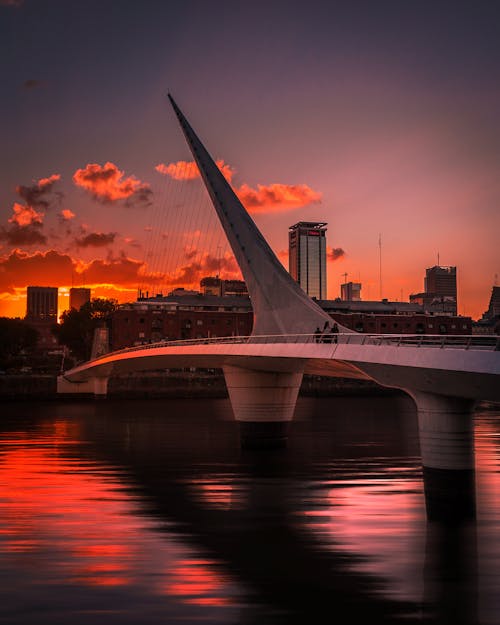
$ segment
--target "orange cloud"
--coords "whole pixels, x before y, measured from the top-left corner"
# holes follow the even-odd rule
[[[158,172],[164,175],[167,175],[176,180],[192,180],[200,177],[199,169],[194,161],[177,161],[177,162],[166,165],[162,163],[158,164],[155,168]],[[216,163],[221,172],[229,183],[233,178],[235,170],[223,160],[219,158]]]
[[[40,225],[43,221],[44,213],[38,212],[30,206],[22,205],[16,202],[12,207],[13,213],[12,217],[7,221],[10,223],[16,224],[21,227],[25,227],[34,223],[39,223]]]
[[[92,194],[95,199],[105,203],[109,203],[118,200],[126,199],[128,204],[139,203],[150,203],[151,190],[150,187],[133,176],[124,178],[124,172],[118,169],[116,165],[110,162],[106,162],[104,166],[97,164],[88,164],[84,169],[79,169],[74,173],[73,178],[74,183]]]
[[[76,215],[71,210],[67,209],[63,209],[60,213],[60,215],[63,221],[69,221],[73,219]]]
[[[191,250],[185,254],[187,260],[193,261],[181,267],[175,272],[169,275],[162,284],[168,287],[182,286],[190,288],[199,288],[200,280],[204,277],[216,274],[220,274],[226,279],[241,279],[241,273],[235,259],[231,254],[227,253],[222,257],[218,257],[195,250]]]
[[[279,212],[301,207],[314,203],[319,203],[321,200],[321,194],[313,190],[307,185],[295,185],[273,184],[265,186],[258,184],[257,190],[253,189],[246,184],[244,184],[235,190],[240,200],[250,213],[258,213]]]
[[[258,213],[279,212],[301,207],[320,202],[322,196],[307,185],[288,185],[276,183],[269,185],[257,185],[257,189],[253,189],[249,185],[245,184],[238,188],[233,189],[248,211],[252,213]],[[157,171],[176,180],[191,180],[201,177],[195,161],[179,161],[168,165],[162,163],[156,166]],[[215,161],[227,181],[231,183],[236,170],[222,160]]]

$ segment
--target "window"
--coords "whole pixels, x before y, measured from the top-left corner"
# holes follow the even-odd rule
[[[138,336],[139,338],[143,338],[145,337],[145,333],[143,332],[139,332]]]
[[[199,319],[196,321],[196,325],[198,326],[202,326],[203,324],[203,320]]]
[[[140,324],[144,324],[145,323],[145,319],[144,318],[140,318],[139,321]]]

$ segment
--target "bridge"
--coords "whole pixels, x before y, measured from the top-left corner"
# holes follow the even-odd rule
[[[474,467],[472,411],[476,400],[500,401],[500,352],[497,337],[459,337],[357,334],[340,325],[334,343],[318,342],[312,331],[331,319],[298,285],[283,267],[173,99],[168,96],[247,285],[255,316],[252,336],[165,342],[131,348],[103,355],[65,372],[58,380],[58,392],[92,392],[96,395],[106,395],[108,377],[112,375],[154,369],[193,367],[222,368],[235,418],[240,422],[243,442],[283,442],[286,426],[292,418],[303,374],[375,380],[378,384],[403,390],[413,398],[417,407],[421,450],[424,468],[470,472]]]

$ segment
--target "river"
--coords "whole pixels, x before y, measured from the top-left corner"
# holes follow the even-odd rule
[[[406,396],[299,398],[286,449],[271,451],[242,450],[228,399],[115,400],[70,402],[2,402],[0,422],[0,622],[12,625],[189,624],[288,625],[411,623],[496,624],[500,622],[500,406],[480,405],[475,413],[476,485],[476,518],[455,523],[427,520],[414,404]]]

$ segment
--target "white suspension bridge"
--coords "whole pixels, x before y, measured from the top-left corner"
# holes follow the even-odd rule
[[[474,469],[472,409],[477,400],[500,401],[500,352],[497,337],[408,336],[357,334],[341,326],[334,343],[318,342],[313,330],[332,320],[297,284],[283,267],[173,99],[168,96],[248,288],[253,307],[254,323],[252,336],[165,342],[135,347],[103,355],[65,372],[58,380],[58,391],[62,393],[92,392],[96,395],[106,395],[108,377],[118,374],[155,369],[194,367],[223,369],[235,418],[241,423],[243,435],[267,438],[282,437],[284,427],[292,418],[303,374],[370,379],[381,385],[401,389],[410,395],[416,403],[423,465],[428,469],[470,471]]]

